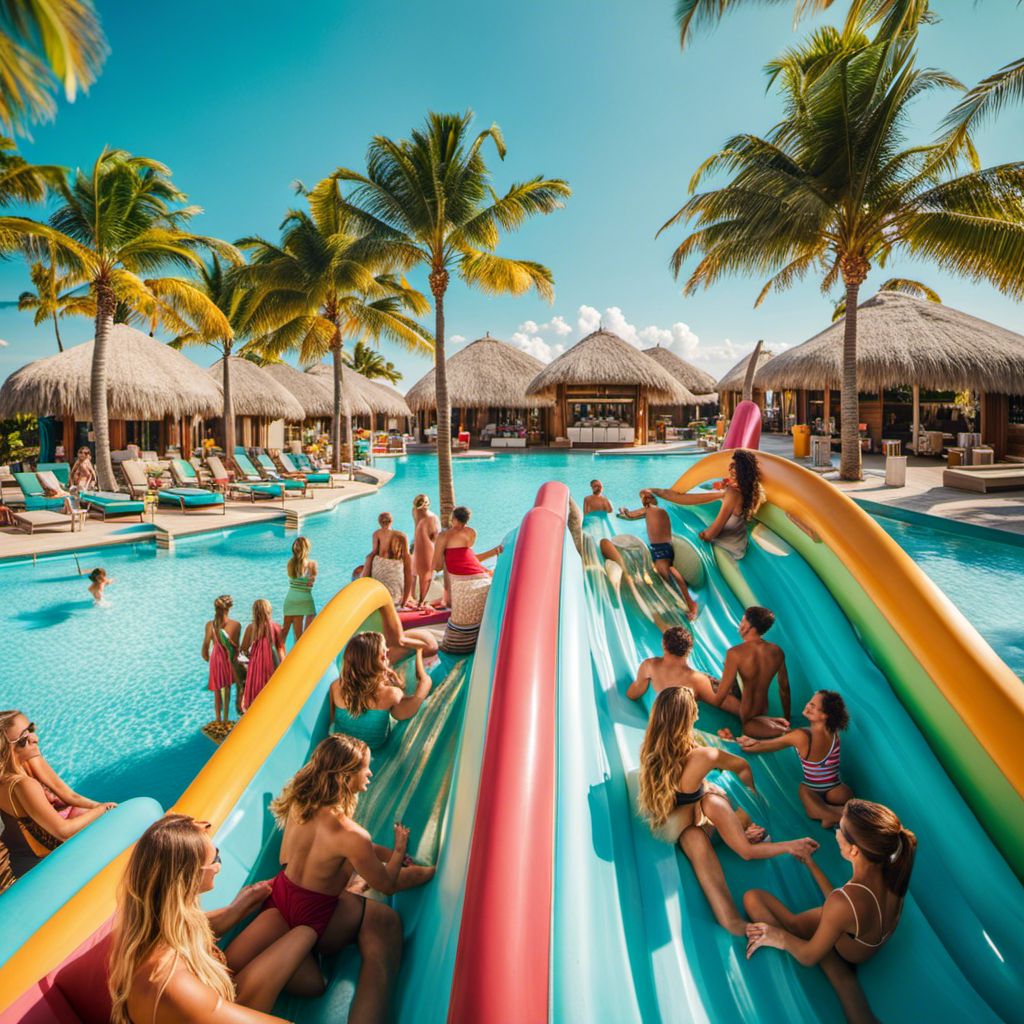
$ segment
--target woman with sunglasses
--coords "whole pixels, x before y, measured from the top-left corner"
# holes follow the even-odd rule
[[[290,930],[233,977],[215,940],[257,910],[269,892],[268,881],[244,887],[229,906],[205,914],[200,907],[200,895],[211,890],[220,869],[220,854],[208,834],[209,824],[172,812],[150,826],[135,844],[122,878],[108,964],[108,986],[112,1001],[111,1024],[265,1024],[282,1020],[268,1014],[285,984],[312,947],[316,935],[310,927]]]
[[[37,780],[42,786],[47,798],[61,817],[72,818],[100,806],[99,802],[80,795],[71,789],[48,763],[40,750],[38,733],[34,722],[30,722],[24,713],[17,711],[1,711],[0,716],[0,730],[14,747],[16,768]]]
[[[745,892],[743,903],[752,923],[747,926],[747,958],[763,945],[781,949],[805,966],[820,965],[838,993],[848,1021],[875,1021],[853,972],[853,965],[868,961],[888,942],[899,922],[916,854],[917,840],[891,809],[879,804],[855,798],[846,802],[835,835],[841,856],[852,864],[852,880],[835,888],[809,855],[801,857],[825,897],[824,905],[794,914],[776,896],[756,888]]]
[[[111,803],[97,805],[72,818],[62,818],[48,798],[41,783],[21,769],[17,762],[16,745],[25,739],[23,735],[11,742],[5,729],[0,742],[0,819],[3,825],[2,841],[8,850],[11,870],[17,880],[51,851],[115,805]],[[7,721],[11,713],[7,712],[3,720]]]

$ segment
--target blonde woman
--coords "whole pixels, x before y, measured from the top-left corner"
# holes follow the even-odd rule
[[[71,487],[79,492],[94,490],[98,489],[97,478],[94,465],[92,461],[90,449],[84,446],[78,450],[76,459],[70,470],[69,477]]]
[[[396,608],[403,608],[410,603],[414,580],[413,567],[406,534],[401,531],[391,530],[388,543],[380,552],[372,557],[370,575],[386,587]]]
[[[412,560],[412,572],[418,583],[418,602],[421,609],[427,608],[427,597],[433,578],[434,556],[434,546],[440,530],[440,520],[430,509],[430,499],[424,492],[415,497],[412,510],[414,529]]]
[[[430,692],[432,681],[424,666],[422,650],[415,651],[416,690],[410,695],[405,694],[403,680],[390,665],[386,638],[380,632],[363,632],[352,637],[345,649],[340,677],[331,684],[330,714],[331,730],[362,739],[372,751],[381,748],[390,733],[392,720],[404,720],[414,716]]]
[[[20,712],[4,712],[2,720],[3,733],[0,737],[0,821],[3,827],[2,840],[8,851],[11,870],[15,878],[19,878],[38,863],[51,851],[116,805],[112,803],[97,804],[74,817],[62,817],[55,808],[41,783],[17,764],[16,752],[29,744],[34,733],[34,724],[26,722]]]
[[[289,587],[283,606],[284,636],[286,641],[290,630],[294,630],[294,634],[296,641],[312,621],[316,614],[316,609],[311,592],[317,576],[317,563],[309,559],[311,545],[308,537],[300,536],[292,544],[292,557],[287,564],[287,572]]]
[[[745,935],[747,923],[739,914],[726,885],[720,863],[711,846],[712,837],[720,836],[727,846],[745,860],[767,859],[787,853],[799,859],[807,858],[820,844],[809,838],[772,843],[763,827],[754,824],[744,810],[734,810],[722,788],[706,780],[712,770],[733,772],[752,792],[756,792],[750,763],[720,748],[703,746],[693,731],[699,711],[695,695],[687,687],[668,687],[655,700],[640,753],[638,807],[657,838],[678,843],[692,863],[699,882],[720,925],[736,935]]]
[[[252,621],[247,627],[241,643],[241,653],[248,658],[243,703],[243,711],[248,709],[285,656],[284,634],[281,627],[272,619],[272,607],[269,601],[260,598],[252,605]]]
[[[245,887],[228,907],[205,914],[200,907],[200,895],[213,889],[221,858],[208,833],[209,824],[172,812],[150,826],[137,841],[122,877],[108,966],[108,985],[112,1001],[111,1024],[264,1024],[282,1019],[267,1015],[283,987],[312,947],[316,934],[308,927],[289,931],[233,977],[215,940],[255,911],[266,898],[271,884],[265,881]]]
[[[317,955],[330,955],[355,942],[363,960],[348,1020],[380,1023],[388,1020],[389,994],[401,960],[402,928],[400,916],[391,907],[345,890],[355,871],[377,891],[388,895],[425,883],[433,877],[434,868],[405,864],[409,830],[396,822],[394,850],[374,845],[368,833],[352,819],[359,797],[372,777],[369,748],[363,741],[335,733],[317,745],[310,760],[286,785],[269,807],[283,833],[280,852],[281,872],[276,876],[263,911],[226,949],[229,968],[240,975],[267,956],[283,938],[296,931],[312,931]],[[287,985],[289,992],[310,997],[321,995],[326,985],[316,958],[307,954]]]
[[[229,725],[231,685],[236,685],[236,712],[241,713],[244,678],[238,659],[241,626],[239,622],[230,618],[229,613],[234,604],[230,595],[220,595],[214,602],[215,615],[213,620],[207,622],[201,652],[202,657],[209,665],[208,690],[215,693],[215,721],[219,724]]]

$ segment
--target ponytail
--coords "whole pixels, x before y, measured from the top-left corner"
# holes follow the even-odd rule
[[[847,831],[854,844],[868,860],[881,866],[884,883],[888,889],[900,898],[904,897],[908,889],[917,849],[917,836],[904,827],[895,813],[883,805],[855,798],[846,803],[844,813]]]

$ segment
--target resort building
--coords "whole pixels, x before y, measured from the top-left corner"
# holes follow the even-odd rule
[[[663,439],[669,428],[685,428],[689,423],[714,410],[718,404],[715,377],[682,359],[669,349],[658,345],[642,351],[669,372],[693,396],[693,402],[662,406],[651,403],[649,429],[659,438]]]
[[[696,398],[670,373],[657,362],[620,337],[601,328],[581,340],[541,370],[527,388],[527,395],[554,398],[554,404],[549,414],[552,438],[567,437],[574,445],[597,446],[645,444],[649,436],[648,424],[650,405],[684,405],[696,403]]]
[[[743,397],[743,389],[750,358],[749,352],[741,358],[716,384],[714,390],[718,393],[720,415],[729,418]],[[763,411],[767,429],[784,429],[785,421],[778,425],[782,415],[778,410],[779,406],[774,395],[769,403],[764,388],[757,383],[756,376],[752,399]],[[773,352],[763,347],[759,353],[756,364],[758,371],[773,359]]]
[[[523,447],[545,443],[550,439],[549,414],[555,400],[550,395],[529,395],[526,390],[545,366],[538,359],[489,334],[461,348],[446,360],[449,399],[452,410],[452,436],[468,431],[472,443],[490,443],[492,447]],[[431,370],[411,387],[405,397],[411,410],[418,418],[418,437],[431,437],[430,426],[436,422],[435,369]]]
[[[235,445],[280,448],[284,445],[284,422],[301,423],[307,416],[307,412],[291,391],[255,363],[242,357],[232,356],[228,360],[232,401],[235,418]],[[208,418],[204,424],[204,432],[215,439],[221,447],[225,447],[222,417]],[[224,359],[220,359],[208,369],[209,375],[218,381],[223,381]]]
[[[309,426],[317,435],[325,431],[325,424],[329,424],[333,413],[333,394],[322,377],[302,372],[290,364],[279,362],[262,367],[264,372],[288,390],[304,409],[305,417],[302,423],[288,422],[283,423],[283,443],[303,442],[303,428]]]

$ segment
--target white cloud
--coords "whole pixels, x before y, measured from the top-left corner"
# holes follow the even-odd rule
[[[8,347],[9,343],[4,340],[0,339],[0,347]]]
[[[564,336],[569,334],[573,331],[571,327],[561,316],[554,316],[550,322],[551,329],[559,336]]]
[[[534,322],[528,321],[521,325],[519,330],[513,333],[510,340],[516,347],[545,363],[550,362],[564,351],[564,346],[560,344],[550,344],[541,337]]]
[[[461,344],[466,342],[467,338],[464,336],[456,334],[451,336],[447,339],[450,343],[455,344]]]

